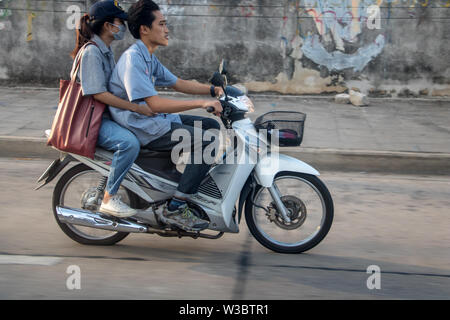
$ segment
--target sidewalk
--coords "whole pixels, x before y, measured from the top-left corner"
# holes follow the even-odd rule
[[[347,170],[429,174],[450,174],[450,100],[416,99],[370,99],[370,106],[361,108],[350,105],[334,104],[333,97],[325,96],[312,97],[292,96],[250,95],[256,106],[256,112],[248,116],[253,119],[262,114],[274,110],[299,111],[307,114],[303,145],[298,148],[283,148],[282,152],[287,153],[315,166],[320,170]],[[26,88],[14,88],[0,87],[0,157],[35,157],[54,158],[57,153],[45,146],[44,130],[50,128],[57,107],[58,89]],[[180,99],[190,97],[180,94],[164,93],[160,95]],[[207,115],[202,109],[188,113],[199,115]]]

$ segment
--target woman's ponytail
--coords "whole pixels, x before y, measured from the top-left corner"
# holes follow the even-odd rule
[[[81,47],[91,39],[93,35],[93,31],[92,31],[90,18],[88,14],[84,14],[80,19],[78,28],[76,30],[76,45],[70,56],[71,56],[74,60],[76,56]]]

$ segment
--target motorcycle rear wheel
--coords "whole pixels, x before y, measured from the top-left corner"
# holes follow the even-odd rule
[[[113,245],[127,237],[130,233],[102,230],[74,225],[60,221],[56,211],[56,206],[65,206],[80,209],[82,204],[77,205],[78,199],[83,199],[84,194],[90,190],[94,190],[100,181],[101,175],[96,171],[83,164],[78,164],[70,169],[60,178],[55,187],[53,194],[52,207],[55,219],[58,225],[66,235],[76,242],[86,245],[103,245],[101,246]],[[127,196],[122,201],[132,207],[136,207],[137,201],[136,196],[122,187],[118,190],[122,197]],[[82,194],[73,194],[70,202],[66,195],[71,185],[75,185],[77,190]]]
[[[313,248],[323,240],[331,228],[334,212],[333,200],[327,188],[320,179],[315,176],[293,172],[281,172],[275,177],[274,181],[281,194],[281,199],[288,210],[292,223],[285,223],[277,209],[268,189],[261,186],[256,186],[253,200],[250,195],[247,199],[245,207],[245,215],[248,228],[257,241],[265,247],[275,252],[295,254],[304,252]],[[294,240],[286,242],[286,238]]]

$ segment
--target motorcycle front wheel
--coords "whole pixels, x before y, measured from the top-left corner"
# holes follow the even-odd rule
[[[331,228],[334,212],[333,200],[327,188],[320,179],[315,176],[293,172],[281,172],[274,178],[274,186],[277,190],[291,220],[288,224],[282,217],[268,189],[258,185],[255,190],[253,199],[251,194],[247,199],[245,207],[245,215],[247,224],[251,233],[260,244],[273,251],[280,253],[301,253],[311,249],[320,243],[325,237]]]
[[[79,209],[84,209],[96,213],[101,203],[89,203],[89,199],[94,195],[99,184],[102,178],[101,174],[89,167],[83,164],[78,164],[70,169],[60,178],[55,187],[53,194],[53,200],[52,207],[55,218],[59,226],[65,234],[75,241],[85,245],[112,245],[124,239],[129,233],[104,230],[81,226],[63,222],[60,221],[56,211],[56,206],[62,206]],[[118,193],[121,197],[121,200],[132,207],[136,205],[136,197],[130,192],[121,186]]]

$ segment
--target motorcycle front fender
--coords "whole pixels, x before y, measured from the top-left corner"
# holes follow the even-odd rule
[[[258,183],[259,184],[264,187],[268,187],[272,186],[273,181],[276,175],[280,172],[286,171],[293,172],[303,173],[318,176],[321,174],[311,166],[304,162],[295,158],[282,154],[274,153],[270,153],[259,159],[254,171],[254,175]]]

